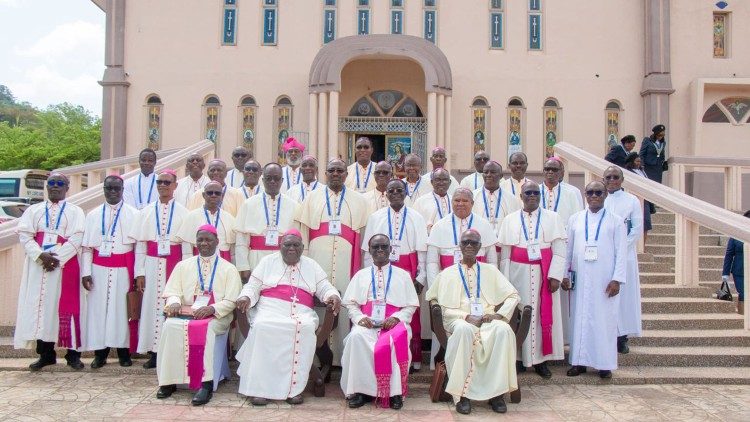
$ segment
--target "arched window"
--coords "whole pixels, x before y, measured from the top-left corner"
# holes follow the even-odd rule
[[[211,141],[217,143],[219,139],[219,122],[221,105],[218,97],[214,95],[210,95],[205,98],[203,105],[203,126],[202,128],[203,138]]]
[[[255,99],[251,96],[247,95],[241,98],[239,109],[239,143],[250,150],[252,155],[255,153],[254,146],[254,141],[256,137],[256,125],[257,105]]]
[[[520,98],[515,97],[508,101],[507,111],[508,145],[507,151],[509,156],[516,152],[523,152],[524,149],[523,140],[525,130],[525,110],[523,102]]]
[[[479,151],[486,151],[488,142],[487,136],[489,132],[490,112],[489,102],[483,97],[476,97],[472,102],[471,106],[472,130],[472,146],[473,144],[472,155]]]
[[[423,117],[422,111],[415,101],[411,98],[406,96],[401,92],[393,90],[383,90],[381,91],[375,91],[358,99],[350,109],[349,116],[364,117]]]
[[[284,153],[281,147],[283,143],[291,134],[293,126],[293,105],[291,99],[287,96],[284,95],[279,97],[276,101],[274,108],[274,121],[273,125],[275,136],[277,140],[277,152],[278,160],[281,164],[285,163]]]
[[[722,99],[711,105],[703,115],[702,122],[707,123],[730,123],[734,125],[740,125],[750,122],[750,97],[728,97]]]
[[[146,143],[148,147],[154,150],[160,149],[162,136],[162,123],[163,103],[158,95],[149,95],[146,99],[145,109],[146,111],[146,119],[147,123],[146,128]]]
[[[554,147],[556,143],[560,141],[561,131],[561,109],[557,100],[553,98],[548,98],[544,103],[543,109],[544,147],[544,156],[545,160],[550,157],[554,156]]]
[[[605,151],[609,151],[611,147],[619,144],[620,134],[620,121],[622,109],[620,102],[616,100],[609,100],[606,105],[605,109],[606,123],[606,130]]]

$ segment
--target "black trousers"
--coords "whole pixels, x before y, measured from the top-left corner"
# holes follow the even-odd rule
[[[117,348],[116,351],[117,351],[118,359],[121,361],[130,359],[130,355],[129,348]],[[109,347],[101,349],[95,351],[95,357],[102,359],[106,359],[110,353],[110,349]]]
[[[46,342],[41,340],[37,340],[36,347],[36,353],[39,354],[41,359],[48,360],[52,360],[56,359],[56,353],[54,348],[55,344],[54,342]],[[77,351],[73,349],[67,349],[67,354],[66,352],[65,359],[69,362],[74,362],[80,360],[81,352]]]

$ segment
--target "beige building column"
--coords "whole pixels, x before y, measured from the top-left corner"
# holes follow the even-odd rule
[[[321,178],[325,170],[327,159],[327,150],[326,146],[327,138],[327,123],[328,121],[327,116],[328,112],[327,105],[328,94],[324,92],[321,92],[317,94],[318,96],[318,111],[317,116],[318,120],[317,127],[317,132],[318,146],[317,157],[319,164],[319,169],[318,174]]]
[[[339,98],[339,91],[329,91],[328,118],[328,149],[329,153],[327,158],[335,158],[339,156],[338,145],[338,132]]]
[[[318,123],[318,94],[314,93],[309,93],[309,108],[308,131],[309,134],[308,139],[308,150],[307,154],[317,158],[318,144],[318,135],[317,131]]]
[[[445,96],[444,117],[444,142],[443,146],[447,151],[451,146],[451,124],[452,102],[452,96]],[[452,159],[449,155],[448,160]]]
[[[670,0],[644,0],[645,18],[644,22],[645,46],[644,54],[645,64],[645,77],[643,81],[641,93],[643,100],[643,133],[651,133],[651,128],[657,124],[664,124],[669,132],[669,97],[674,91],[671,81],[670,50]]]
[[[101,159],[113,158],[126,155],[127,92],[129,85],[124,68],[125,32],[125,0],[107,0],[98,2],[97,5],[106,13],[105,46],[105,64],[106,68],[102,80],[98,82],[103,88],[101,139]],[[141,146],[145,146],[145,137]]]
[[[428,92],[427,111],[427,138],[428,142],[426,156],[428,156],[437,145],[437,94],[434,92]]]
[[[439,146],[445,148],[445,128],[444,124],[445,118],[445,94],[437,94],[437,122],[436,120],[437,128],[437,139],[436,146]]]

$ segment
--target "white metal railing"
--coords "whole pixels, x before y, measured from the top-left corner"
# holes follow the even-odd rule
[[[723,188],[724,194],[724,208],[731,211],[738,212],[742,211],[742,175],[744,169],[750,169],[750,159],[735,158],[727,157],[696,157],[674,156],[669,158],[670,172],[670,185],[681,192],[686,193],[687,186],[686,175],[689,171],[701,170],[714,171],[718,170],[722,172],[724,176]]]
[[[627,177],[622,185],[630,192],[668,210],[675,214],[675,275],[677,284],[685,286],[697,286],[699,281],[699,227],[703,226],[720,233],[750,244],[750,225],[747,218],[733,212],[694,198],[674,189],[642,177]],[[555,144],[555,154],[568,163],[572,163],[583,169],[586,183],[601,177],[610,163],[580,148],[565,142]],[[745,280],[750,280],[750,253],[745,253],[744,258]],[[750,329],[750,313],[745,312],[744,329]]]

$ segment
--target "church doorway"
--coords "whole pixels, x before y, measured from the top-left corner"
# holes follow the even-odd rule
[[[381,161],[385,159],[386,135],[382,134],[359,133],[354,135],[355,140],[361,137],[366,137],[370,139],[372,143],[373,151],[372,160],[376,162]]]

